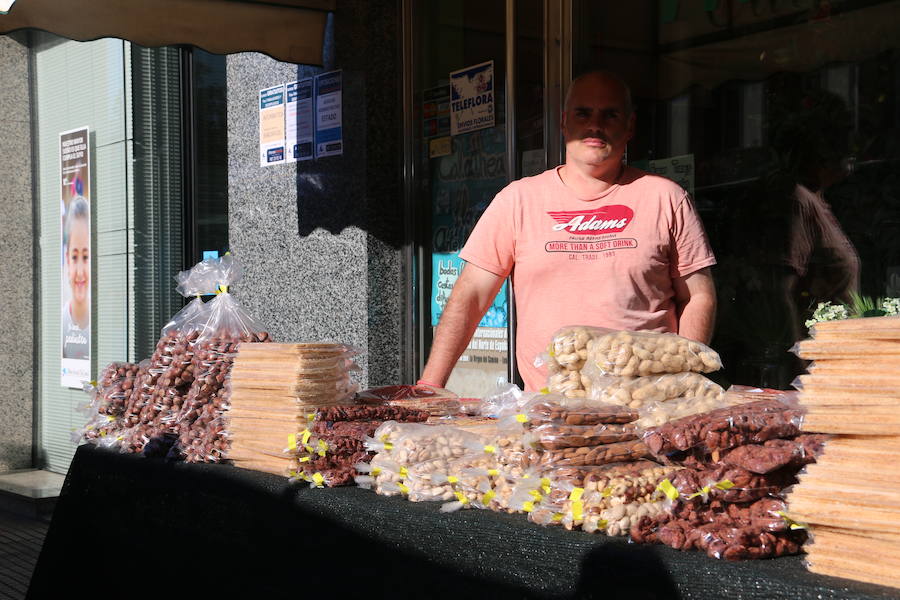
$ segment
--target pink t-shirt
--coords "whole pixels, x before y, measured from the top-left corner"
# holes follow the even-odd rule
[[[678,332],[672,280],[716,263],[700,219],[688,194],[673,181],[628,167],[618,182],[596,198],[581,199],[561,181],[557,168],[512,183],[498,193],[477,223],[460,255],[462,259],[505,278],[511,274],[517,313],[516,355],[518,367],[528,390],[536,390],[546,385],[546,370],[534,367],[533,360],[545,349],[556,329],[570,325],[591,325],[618,329]]]

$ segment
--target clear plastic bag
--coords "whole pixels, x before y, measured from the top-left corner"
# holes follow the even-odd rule
[[[433,416],[443,416],[461,414],[462,406],[457,395],[448,390],[424,385],[393,385],[369,389],[357,393],[355,401],[365,404],[382,404],[392,406],[401,406],[429,412]]]
[[[637,412],[629,408],[615,405],[601,404],[589,399],[581,398],[566,398],[556,395],[548,394],[535,397],[530,403],[523,407],[522,414],[527,422],[533,426],[547,423],[573,425],[623,424],[635,421],[639,416]]]
[[[635,440],[639,437],[639,430],[629,424],[602,424],[583,426],[547,423],[531,429],[525,436],[525,442],[536,448],[547,450],[556,450],[567,448],[590,446]]]
[[[587,362],[601,375],[617,375],[629,377],[688,372],[707,373],[722,369],[721,359],[715,351],[705,345],[671,333],[609,331],[604,334],[595,333],[587,344]]]
[[[709,398],[715,400],[722,398],[724,391],[720,386],[701,374],[692,372],[678,373],[669,373],[661,375],[629,378],[598,375],[595,365],[589,364],[583,370],[584,375],[591,380],[591,398],[605,404],[614,404],[640,410],[648,406],[681,398]]]
[[[205,406],[211,406],[204,418],[215,419],[209,412],[220,416],[227,404],[225,385],[238,345],[245,342],[268,342],[270,337],[263,326],[243,310],[227,289],[240,278],[240,266],[231,255],[226,254],[216,264],[216,274],[219,285],[219,293],[207,305],[206,319],[201,322],[192,360],[193,371],[195,378],[176,418],[179,429],[179,441],[187,460],[203,461],[205,456],[212,456],[210,443],[198,445],[197,441],[203,434],[202,421],[200,427],[194,426]]]
[[[100,415],[121,416],[124,412],[138,379],[140,368],[137,364],[125,362],[112,362],[103,369],[96,386],[91,386],[94,395],[91,403]]]
[[[637,426],[646,429],[661,426],[672,421],[695,415],[706,413],[733,405],[723,396],[708,395],[695,397],[689,396],[661,402],[654,402],[644,406],[639,411],[640,417],[636,422]]]
[[[762,443],[771,439],[799,436],[803,419],[801,410],[775,400],[765,400],[721,409],[669,422],[663,426],[647,430],[644,435],[644,441],[653,455],[664,459],[668,454],[694,450],[707,453],[719,450],[724,450],[747,444]]]

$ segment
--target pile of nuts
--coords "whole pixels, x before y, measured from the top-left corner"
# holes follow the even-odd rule
[[[603,395],[602,388],[610,384],[602,379],[609,376],[629,378],[691,372],[706,373],[721,369],[721,361],[717,353],[703,344],[672,334],[645,332],[614,331],[586,326],[564,328],[555,334],[548,347],[546,362],[549,370],[548,391],[570,397],[593,396],[598,399]],[[624,395],[620,395],[622,405],[627,405],[632,401],[624,402]],[[647,390],[646,395],[653,395],[655,391]]]
[[[587,342],[587,361],[599,370],[600,375],[613,375],[629,377],[657,375],[664,373],[681,373],[685,372],[706,373],[721,369],[722,363],[717,353],[703,344],[681,337],[676,334],[620,331],[590,338]]]
[[[230,371],[238,345],[244,342],[269,342],[270,338],[267,332],[252,332],[239,335],[221,333],[196,342],[192,364],[194,378],[174,421],[178,428],[179,442],[186,462],[217,462],[227,451],[228,445],[223,435],[224,427],[212,427],[213,423],[220,419],[227,405],[226,380]]]
[[[678,503],[672,510],[656,516],[645,516],[631,527],[630,533],[633,540],[640,543],[662,543],[680,550],[697,549],[706,552],[710,557],[731,560],[766,558],[798,553],[802,544],[806,539],[806,531],[798,529],[793,531],[781,516],[786,509],[784,502],[777,498],[767,497],[748,503],[724,503],[718,499],[706,504],[695,502]]]
[[[374,455],[367,450],[365,443],[387,420],[406,423],[421,423],[429,419],[429,413],[404,407],[347,405],[322,407],[317,409],[310,415],[307,429],[300,432],[298,445],[291,453],[294,458],[290,468],[296,478],[314,482],[315,485],[332,487],[351,484],[358,475],[357,465],[371,462]]]
[[[699,373],[685,372],[633,378],[617,377],[598,378],[594,383],[592,398],[604,404],[614,404],[628,407],[635,410],[640,410],[654,404],[681,398],[702,398],[721,399],[725,392],[721,387]]]

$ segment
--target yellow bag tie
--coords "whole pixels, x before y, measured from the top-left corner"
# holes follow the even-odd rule
[[[669,479],[665,479],[659,484],[658,489],[667,497],[672,500],[677,500],[679,497],[679,492],[674,486]]]

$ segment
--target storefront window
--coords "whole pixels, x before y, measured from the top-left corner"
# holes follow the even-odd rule
[[[228,208],[227,185],[228,181],[227,158],[227,106],[225,56],[208,53],[199,49],[191,49],[190,53],[191,65],[193,147],[194,151],[193,158],[195,210],[195,237],[193,261],[197,261],[212,253],[223,254],[228,248]]]
[[[478,2],[460,1],[417,3],[415,18],[415,105],[420,118],[416,119],[418,156],[417,205],[422,224],[419,230],[428,236],[420,240],[423,250],[421,268],[424,300],[429,308],[425,312],[424,332],[426,357],[434,329],[437,325],[453,286],[464,265],[458,254],[476,221],[497,192],[508,183],[506,150],[505,81],[505,1],[495,0]],[[447,386],[464,395],[478,394],[508,375],[508,292],[506,284],[479,326],[474,338],[452,374]],[[490,111],[481,111],[477,118],[490,117],[479,124],[452,125],[451,94],[473,97],[490,90]],[[451,92],[451,72],[456,88]]]
[[[675,179],[692,194],[719,261],[714,273],[720,303],[713,346],[722,353],[728,382],[786,388],[804,366],[788,349],[807,334],[806,322],[820,303],[900,295],[900,186],[896,174],[900,150],[900,56],[896,16],[899,2],[743,2],[723,0],[701,3],[668,0],[615,6],[608,3],[575,2],[573,75],[598,67],[619,72],[633,88],[637,109],[638,132],[626,155],[631,164]]]

